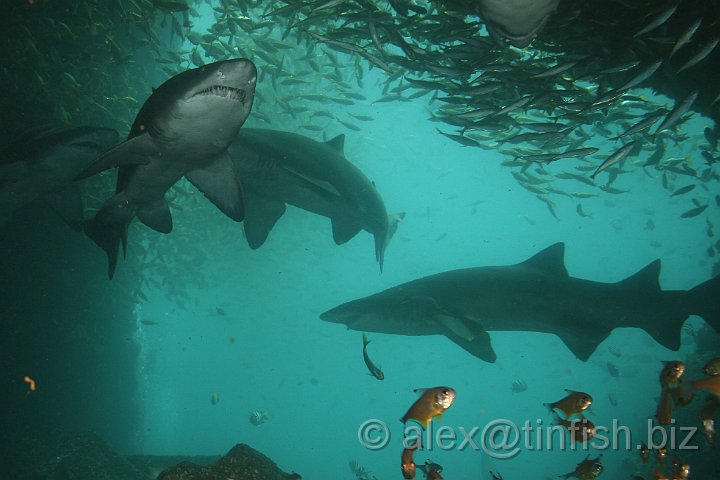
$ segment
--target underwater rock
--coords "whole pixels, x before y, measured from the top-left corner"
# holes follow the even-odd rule
[[[234,447],[214,465],[202,467],[189,462],[183,462],[162,472],[156,480],[223,480],[230,478],[237,480],[298,480],[302,477],[294,473],[290,474],[282,472],[273,461],[261,453],[244,444],[239,444]]]
[[[0,478],[11,478],[15,480],[33,480],[37,479],[52,480],[149,480],[153,477],[135,468],[132,464],[112,450],[105,442],[95,435],[89,434],[76,434],[52,432],[44,432],[40,434],[28,434],[14,435],[11,442],[4,442],[3,454],[0,460],[2,467]],[[7,436],[4,440],[11,440]]]

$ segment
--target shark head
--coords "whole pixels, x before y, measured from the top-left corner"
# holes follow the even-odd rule
[[[506,41],[515,47],[522,48],[528,46],[539,32],[545,25],[548,19],[558,6],[559,0],[479,0],[480,6],[480,12],[490,34],[495,38]]]
[[[165,82],[147,100],[140,111],[131,130],[130,138],[148,132],[156,140],[167,144],[178,143],[190,143],[201,145],[208,142],[219,149],[225,149],[233,140],[252,109],[257,73],[255,65],[247,59],[233,59],[209,64],[183,72]],[[197,118],[203,118],[202,125],[198,124]],[[177,142],[182,138],[191,140],[184,142]],[[206,139],[199,143],[196,139]]]
[[[433,309],[432,300],[422,297],[407,295],[397,289],[393,288],[377,294],[345,303],[325,312],[320,315],[321,320],[333,323],[345,324],[351,330],[393,334],[416,335],[424,335],[439,334],[443,331],[433,317]]]

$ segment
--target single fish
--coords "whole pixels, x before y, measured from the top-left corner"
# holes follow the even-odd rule
[[[379,367],[374,364],[370,358],[367,352],[367,345],[371,342],[368,339],[366,334],[363,334],[363,358],[366,365],[369,371],[372,376],[379,380],[384,380],[384,374]]]
[[[605,170],[613,165],[618,163],[628,156],[637,143],[637,141],[633,141],[624,145],[604,161],[593,173],[590,177],[593,181],[597,174]]]
[[[574,416],[580,414],[588,408],[592,403],[592,396],[586,393],[578,391],[574,391],[566,389],[567,395],[563,398],[555,402],[544,404],[552,411],[557,409],[563,412],[565,419],[569,419]]]
[[[401,419],[404,424],[409,420],[414,420],[421,424],[426,429],[431,420],[436,417],[441,418],[443,413],[451,406],[456,396],[455,390],[448,387],[441,386],[425,389],[415,389],[414,392],[419,393],[421,398],[417,399]]]
[[[720,37],[717,37],[707,43],[701,48],[699,49],[697,53],[678,69],[677,73],[679,73],[694,66],[700,62],[708,56],[715,48],[720,41]]]
[[[690,41],[700,26],[704,18],[699,17],[683,32],[676,42],[671,51],[668,58],[672,58],[676,52]]]
[[[669,129],[676,125],[690,108],[699,94],[698,89],[692,92],[669,112],[661,124],[653,134],[655,136],[664,130]]]
[[[670,7],[662,12],[653,17],[648,24],[635,34],[634,33],[633,38],[636,38],[657,28],[664,24],[675,12],[679,4],[675,4]]]
[[[720,357],[717,357],[707,362],[702,371],[707,375],[713,376],[720,375]]]
[[[601,455],[594,459],[590,459],[589,455],[580,463],[579,463],[574,471],[560,476],[562,478],[567,479],[573,477],[583,480],[590,480],[596,478],[602,474],[604,468],[601,462]]]

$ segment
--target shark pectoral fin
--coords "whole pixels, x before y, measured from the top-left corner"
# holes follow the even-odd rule
[[[69,184],[64,187],[47,192],[43,196],[44,201],[72,228],[77,231],[82,231],[83,221],[83,206],[79,188],[76,184]]]
[[[213,162],[205,168],[194,170],[186,174],[186,178],[226,215],[237,222],[242,221],[244,217],[244,211],[242,189],[237,172],[228,153],[224,152]]]
[[[351,239],[362,230],[362,226],[353,220],[344,218],[336,218],[331,218],[333,238],[337,245],[342,245]]]
[[[592,332],[582,331],[577,334],[573,334],[559,333],[557,334],[563,342],[573,353],[578,359],[584,362],[588,360],[590,356],[594,353],[597,348],[610,334],[611,330]]]
[[[434,319],[445,328],[445,335],[455,343],[473,355],[487,362],[492,363],[496,361],[497,356],[492,347],[490,336],[480,325],[468,319],[451,315],[446,313],[438,313],[434,315]]]
[[[160,233],[170,233],[173,227],[172,218],[168,205],[164,198],[160,198],[154,202],[145,205],[137,211],[137,215],[141,222],[147,226]]]
[[[103,154],[92,164],[76,176],[74,180],[80,180],[112,168],[131,165],[145,165],[149,163],[154,155],[158,153],[158,149],[150,135],[146,133],[127,140],[121,143]]]
[[[248,244],[253,249],[257,249],[265,242],[270,231],[274,226],[277,221],[284,213],[286,209],[286,205],[282,202],[264,198],[247,189],[244,192],[244,198],[246,214],[244,221],[244,229]]]

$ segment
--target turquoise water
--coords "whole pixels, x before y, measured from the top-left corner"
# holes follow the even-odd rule
[[[635,447],[647,438],[647,421],[654,415],[660,390],[657,378],[664,360],[686,360],[691,379],[720,346],[718,335],[697,316],[685,321],[680,352],[668,351],[639,329],[616,329],[587,362],[578,361],[557,336],[535,333],[491,332],[497,363],[483,363],[442,336],[401,336],[370,333],[369,355],[385,372],[384,382],[370,376],[362,360],[362,333],[319,320],[319,314],[337,305],[430,274],[466,267],[516,264],[557,241],[566,243],[565,263],[571,276],[602,282],[619,282],[658,258],[662,261],[660,284],[664,290],[687,290],[717,274],[707,248],[717,240],[708,236],[708,226],[718,224],[717,180],[702,181],[669,173],[667,189],[658,170],[640,167],[651,151],[626,159],[613,186],[628,192],[614,195],[572,180],[553,180],[552,186],[563,191],[596,194],[585,200],[553,193],[557,219],[535,195],[521,187],[502,162],[510,159],[493,140],[482,142],[488,149],[461,146],[436,131],[455,132],[453,127],[429,119],[442,103],[430,94],[409,102],[381,102],[386,74],[361,62],[362,87],[355,82],[355,57],[336,52],[346,81],[367,98],[352,105],[307,104],[309,109],[324,109],[361,127],[357,132],[328,117],[312,118],[318,132],[302,129],[309,115],[294,118],[276,104],[278,98],[333,91],[330,75],[300,74],[308,68],[298,60],[306,45],[286,54],[285,69],[309,83],[299,86],[273,87],[267,63],[245,46],[260,70],[256,104],[245,126],[295,131],[320,141],[345,133],[345,156],[376,184],[389,213],[407,213],[387,249],[383,274],[375,263],[373,237],[364,231],[343,246],[334,245],[329,220],[289,206],[261,249],[249,250],[241,227],[223,215],[184,179],[169,194],[175,230],[162,236],[134,221],[129,232],[128,262],[120,259],[113,284],[118,296],[142,294],[129,321],[139,356],[132,367],[136,382],[139,423],[127,425],[133,439],[123,452],[153,455],[212,455],[224,453],[237,443],[247,443],[272,458],[284,471],[297,471],[305,478],[353,478],[348,462],[357,462],[379,479],[398,478],[403,432],[400,419],[417,397],[413,389],[446,385],[458,391],[456,401],[433,426],[469,431],[504,422],[543,428],[556,422],[543,404],[560,399],[567,389],[587,391],[595,398],[588,416],[596,425],[612,427],[614,420],[632,432],[631,447],[569,451],[554,444],[523,446],[508,459],[481,448],[439,448],[414,454],[418,465],[430,460],[443,465],[446,479],[488,478],[488,470],[501,472],[505,479],[556,477],[571,471],[587,455],[603,454],[604,478],[626,478],[633,474],[650,475],[651,467],[642,465]],[[687,163],[700,171],[705,159],[698,152],[709,120],[696,114],[679,128],[688,138],[678,143],[667,141],[665,158],[687,158]],[[360,442],[357,431],[368,419],[386,423],[391,437],[385,449],[369,449]],[[708,470],[718,462],[698,431],[693,441],[701,449],[686,456]],[[149,67],[149,75],[128,80],[146,95],[169,76]],[[602,148],[592,161],[598,163],[618,147],[589,129],[588,145]],[[178,71],[189,68],[192,43],[173,40],[162,47],[181,53],[184,63],[170,66]],[[213,23],[208,4],[200,6],[193,30],[203,32]],[[680,413],[683,425],[695,425],[705,396]],[[573,170],[578,159],[562,159],[544,168],[552,175]],[[87,262],[103,270],[107,259],[89,240]],[[692,207],[691,196],[711,205],[700,217],[679,217]],[[693,182],[700,185],[690,196],[670,197],[670,192]],[[255,426],[249,418],[254,411],[267,413],[267,422]],[[327,62],[326,49],[310,49],[318,62]],[[116,405],[92,405],[111,418]],[[350,114],[372,116],[372,122],[355,121]],[[656,96],[655,100],[671,109],[675,101]],[[100,432],[112,446],[112,428]],[[523,382],[528,389],[514,392],[515,382]],[[129,125],[135,117],[126,115],[117,120]],[[637,89],[634,93],[650,98],[651,91]],[[166,39],[169,25],[157,30]],[[138,95],[135,89],[113,95]],[[92,198],[85,201],[95,206],[103,199]],[[87,281],[106,282],[104,275]],[[588,216],[578,215],[578,203]]]

